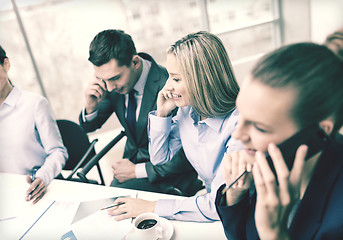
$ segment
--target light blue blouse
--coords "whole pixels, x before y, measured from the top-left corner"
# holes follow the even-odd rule
[[[207,193],[202,196],[195,196],[182,200],[161,199],[157,201],[155,212],[159,215],[166,218],[191,221],[210,221],[219,220],[214,203],[217,189],[225,182],[222,173],[220,166],[224,155],[228,147],[228,151],[238,150],[242,148],[241,142],[230,138],[231,134],[235,128],[238,117],[238,112],[236,110],[224,117],[208,118],[204,120],[200,121],[200,116],[194,111],[192,107],[188,106],[179,108],[177,114],[174,118],[170,117],[165,118],[157,117],[155,110],[149,114],[149,122],[148,126],[150,159],[153,164],[161,164],[170,160],[173,156],[182,146],[189,161],[197,172],[200,178],[204,181]]]
[[[47,101],[44,97],[24,91],[23,92],[15,86],[0,107],[0,171],[19,174],[31,174],[31,171],[34,166],[42,166],[37,172],[36,176],[39,177],[48,185],[52,179],[60,173],[68,157],[67,151],[63,144],[55,119],[53,117]]]

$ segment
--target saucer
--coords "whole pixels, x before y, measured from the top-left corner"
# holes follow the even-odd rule
[[[164,233],[164,237],[162,238],[157,239],[159,240],[170,240],[172,238],[174,230],[172,223],[168,220],[162,217],[160,217],[159,220]],[[122,240],[128,240],[130,239],[129,235],[134,233],[134,228],[132,227],[130,231],[126,234]]]

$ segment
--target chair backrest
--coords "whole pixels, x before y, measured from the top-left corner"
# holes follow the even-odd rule
[[[57,124],[59,128],[64,145],[67,149],[69,156],[65,166],[64,166],[63,170],[73,170],[74,168],[82,158],[91,144],[87,135],[84,131],[79,125],[72,121],[68,120],[57,120]],[[83,167],[89,160],[89,159],[95,155],[94,147],[89,155],[80,167]]]

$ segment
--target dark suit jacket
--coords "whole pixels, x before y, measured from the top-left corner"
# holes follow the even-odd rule
[[[175,187],[184,188],[182,182],[186,182],[190,187],[197,179],[197,174],[186,158],[182,150],[176,155],[170,163],[158,166],[154,166],[151,164],[148,150],[148,140],[147,131],[148,113],[153,110],[156,110],[157,93],[163,88],[168,77],[168,74],[165,68],[156,64],[156,63],[152,57],[145,53],[139,53],[139,56],[147,60],[151,61],[151,65],[144,91],[139,116],[136,125],[136,139],[131,133],[128,127],[125,117],[125,96],[114,92],[108,93],[106,98],[98,105],[98,116],[93,120],[88,122],[84,122],[80,114],[80,124],[86,132],[90,132],[99,128],[105,123],[112,113],[116,114],[122,126],[124,127],[127,138],[123,158],[133,159],[135,156],[137,162],[147,162],[146,167],[148,178],[151,183],[163,183],[165,189],[169,185]],[[186,188],[182,191],[188,191]]]
[[[315,170],[314,174],[300,203],[289,230],[291,239],[343,239],[343,148],[343,144],[340,137],[335,141],[330,142],[324,151]],[[227,199],[220,193],[223,186],[218,190],[216,201],[217,210],[221,219],[228,239],[259,239],[255,224],[254,214],[256,199],[256,193],[249,199],[248,193],[241,202],[233,206],[227,207],[224,203]]]

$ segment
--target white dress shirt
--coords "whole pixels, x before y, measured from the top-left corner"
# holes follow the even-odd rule
[[[172,219],[191,221],[210,221],[219,220],[215,206],[215,200],[217,189],[225,182],[220,167],[225,151],[232,151],[242,149],[242,144],[238,141],[230,138],[231,134],[235,128],[238,117],[238,112],[236,110],[224,117],[208,118],[204,120],[200,121],[200,116],[194,111],[192,107],[188,106],[179,108],[176,117],[157,117],[155,111],[150,112],[148,126],[150,159],[153,164],[161,164],[169,161],[177,152],[182,146],[187,158],[205,184],[207,194],[200,196],[195,196],[182,200],[162,199],[157,201],[155,212],[160,216]]]
[[[37,172],[36,176],[42,179],[46,185],[60,173],[68,157],[67,151],[63,144],[58,127],[49,107],[47,100],[44,97],[18,89],[16,86],[12,90],[0,107],[0,171],[5,172],[21,174],[31,174],[33,166],[42,166]]]

